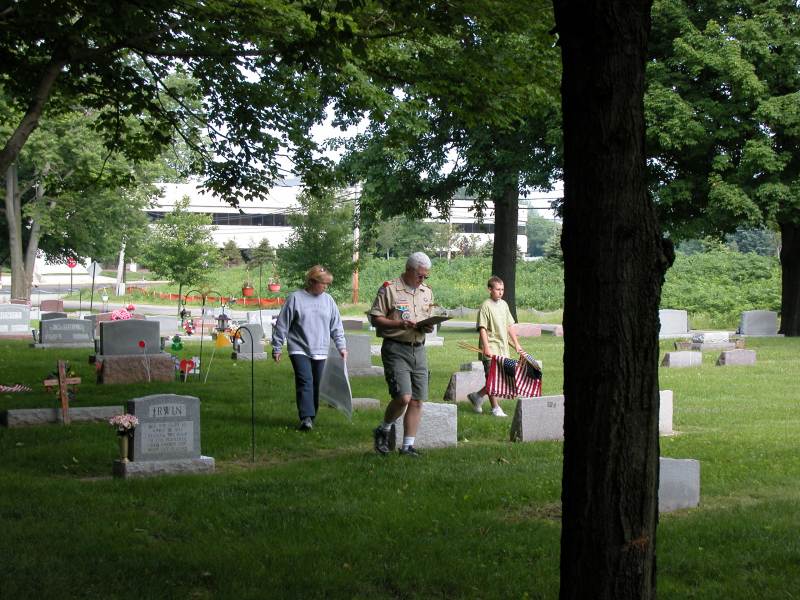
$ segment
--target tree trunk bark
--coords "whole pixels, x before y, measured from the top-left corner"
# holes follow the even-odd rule
[[[32,286],[35,266],[35,262],[39,247],[39,242],[41,238],[41,223],[34,218],[31,223],[24,261],[25,269],[25,280],[28,286],[30,296]],[[44,187],[42,183],[36,183],[35,202],[41,202],[44,197]],[[51,209],[55,206],[55,202],[50,202]]]
[[[780,223],[782,245],[780,255],[782,274],[781,321],[780,333],[788,337],[795,337],[800,336],[800,225],[793,223]]]
[[[25,263],[22,248],[23,242],[22,237],[20,197],[18,191],[18,179],[16,165],[12,164],[6,168],[6,183],[5,206],[8,235],[9,253],[11,272],[11,299],[30,300],[30,284],[26,277]]]
[[[503,186],[502,195],[494,199],[494,217],[495,225],[492,262],[492,275],[496,275],[503,280],[505,289],[504,297],[515,320],[517,319],[515,292],[516,264],[518,247],[517,242],[519,192],[518,183],[510,184]]]
[[[587,0],[575,2],[553,0],[562,54],[562,100],[564,139],[564,215],[562,240],[565,268],[564,339],[564,386],[565,404],[560,599],[605,599],[654,598],[656,589],[655,551],[657,520],[659,387],[658,382],[658,308],[664,274],[672,259],[671,244],[663,241],[646,185],[643,101],[650,0]]]
[[[0,154],[0,172],[5,172],[14,162],[33,131],[38,127],[39,120],[57,79],[63,67],[67,64],[67,60],[53,59],[45,68],[34,96],[25,114],[17,127],[8,139]]]

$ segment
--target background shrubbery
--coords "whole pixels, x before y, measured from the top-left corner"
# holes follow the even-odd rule
[[[741,311],[755,309],[779,311],[781,279],[779,259],[775,257],[720,249],[691,255],[678,252],[673,266],[667,273],[662,295],[661,307],[688,310],[692,328],[732,328],[737,326]],[[491,259],[487,257],[460,257],[452,260],[436,259],[429,283],[433,287],[437,304],[450,309],[460,306],[477,307],[486,297],[486,281],[491,274]],[[564,284],[562,263],[552,260],[518,262],[516,292],[518,308],[542,311],[557,311],[562,308]],[[377,259],[370,258],[362,262],[359,277],[361,303],[369,303],[382,283],[399,275],[404,269],[404,258]],[[214,275],[211,287],[227,295],[239,296],[243,279],[250,279],[258,287],[258,267],[247,270],[245,266],[223,269]],[[342,276],[335,280],[330,292],[339,303],[350,303],[352,298],[350,277]],[[269,264],[262,274],[262,297],[276,296],[265,291],[269,273]],[[291,286],[284,285],[278,296],[292,290]],[[167,291],[172,286],[159,286],[160,291]]]

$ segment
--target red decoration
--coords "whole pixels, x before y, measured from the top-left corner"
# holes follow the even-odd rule
[[[387,287],[391,285],[391,282],[389,281],[384,281],[382,287]]]
[[[135,310],[135,306],[131,304],[130,303],[127,307],[127,310],[130,312],[134,312]]]
[[[141,348],[145,348],[146,344],[144,340],[140,340],[138,343],[139,347]]]

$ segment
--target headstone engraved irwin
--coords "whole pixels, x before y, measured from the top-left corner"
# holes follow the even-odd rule
[[[139,424],[134,431],[130,462],[114,461],[114,475],[122,477],[126,477],[189,472],[207,472],[215,470],[215,460],[211,457],[202,456],[200,441],[200,401],[198,397],[170,394],[158,394],[132,399],[127,402],[127,411],[138,418]]]
[[[22,334],[30,335],[30,309],[28,306],[16,304],[9,304],[7,305],[0,305],[0,336],[7,335],[14,335],[18,336]]]

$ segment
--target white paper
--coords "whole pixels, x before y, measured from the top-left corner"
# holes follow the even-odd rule
[[[320,399],[325,402],[343,412],[350,421],[352,417],[352,394],[346,364],[335,345],[331,343],[320,383]]]

